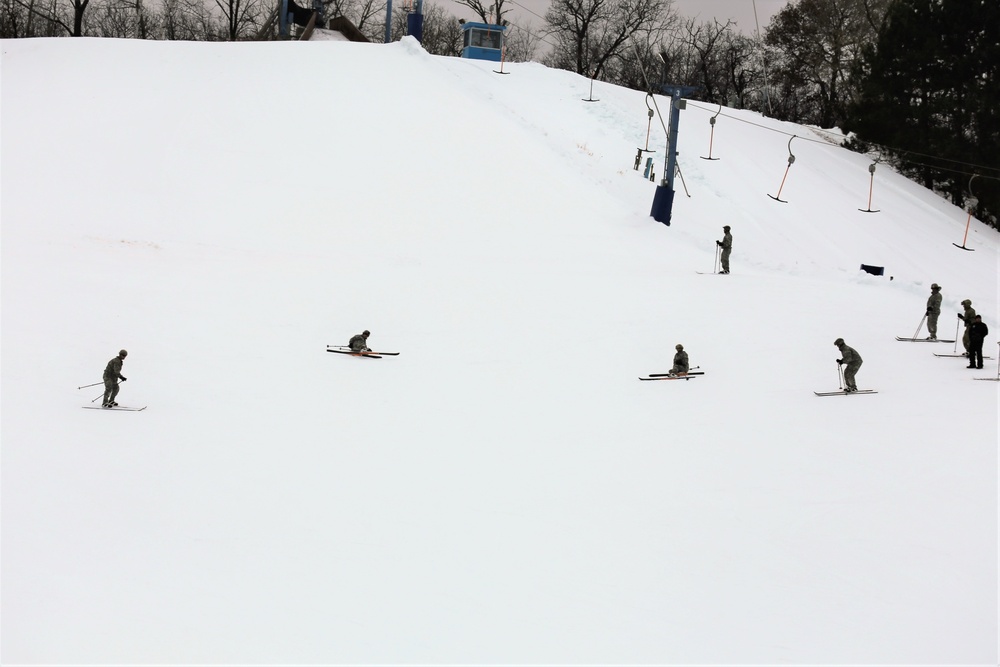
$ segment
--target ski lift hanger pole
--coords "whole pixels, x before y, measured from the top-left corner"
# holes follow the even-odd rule
[[[597,70],[595,69],[590,77],[590,90],[588,99],[583,99],[583,101],[590,102],[594,102],[601,101],[598,99],[593,99],[593,87],[594,79],[596,76]]]
[[[879,210],[872,210],[871,207],[873,188],[874,176],[878,162],[881,160],[881,154],[869,165],[868,170],[870,174],[870,184],[868,201],[868,205],[867,209],[858,209],[861,211],[871,213],[879,212]]]
[[[704,160],[718,160],[719,158],[712,157],[712,152],[714,140],[714,131],[717,118],[721,113],[723,106],[720,104],[717,112],[709,120],[711,128],[710,133],[710,149],[707,157],[701,156]]]
[[[789,155],[785,172],[778,190],[777,195],[773,196],[769,194],[767,195],[771,198],[782,203],[787,203],[787,201],[780,199],[781,193],[790,168],[796,159],[790,148],[792,142],[798,135],[793,135],[789,140],[787,148]]]
[[[655,111],[651,105],[650,107],[650,100],[653,100],[655,105],[655,99],[651,93],[647,93],[645,101],[648,111],[647,135],[644,149],[640,149],[640,152],[656,152],[651,150],[648,148],[651,131],[651,126]]]
[[[978,200],[972,192],[972,182],[979,174],[973,174],[969,181],[968,190],[970,196],[966,203],[968,214],[965,232],[962,245],[960,245],[953,243],[958,248],[969,251],[974,251],[974,249],[966,247],[966,243],[971,222],[972,217],[976,207],[978,204]]]

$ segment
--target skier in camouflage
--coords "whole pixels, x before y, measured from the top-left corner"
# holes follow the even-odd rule
[[[841,353],[841,359],[838,359],[838,364],[844,366],[843,373],[845,386],[844,391],[848,393],[857,391],[855,379],[856,374],[863,362],[861,356],[852,348],[848,346],[842,338],[838,338],[835,342]]]
[[[965,356],[969,356],[971,344],[970,339],[970,328],[975,320],[976,315],[976,311],[972,308],[972,304],[971,300],[967,299],[960,302],[964,309],[964,313],[958,313],[958,318],[962,320],[965,324],[964,333],[962,339],[963,345],[966,351]]]
[[[677,344],[675,347],[676,352],[673,361],[673,366],[670,371],[670,375],[677,376],[682,376],[687,375],[689,368],[689,362],[688,353],[685,352],[682,344]]]
[[[941,287],[934,282],[931,286],[931,294],[927,300],[926,315],[927,318],[928,340],[936,340],[937,326],[938,319],[941,310],[942,296],[940,292]]]
[[[121,373],[124,359],[127,355],[127,351],[122,349],[117,356],[111,359],[104,370],[103,379],[105,386],[105,391],[103,399],[102,407],[113,407],[118,405],[115,399],[119,391],[119,380],[123,382],[127,379]]]
[[[726,274],[730,274],[729,263],[732,247],[732,236],[730,232],[731,227],[727,225],[723,227],[724,235],[723,239],[721,241],[717,241],[717,245],[722,249],[721,254],[721,273]]]
[[[350,339],[349,344],[350,349],[354,352],[371,352],[367,345],[367,340],[370,335],[370,331],[366,330],[359,334],[355,335]]]

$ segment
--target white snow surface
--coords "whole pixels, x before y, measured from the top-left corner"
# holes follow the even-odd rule
[[[998,383],[972,379],[997,377],[998,234],[954,206],[880,164],[868,213],[870,159],[835,146],[807,128],[728,108],[718,119],[708,162],[712,106],[693,102],[681,114],[677,195],[669,228],[649,216],[656,185],[632,169],[637,146],[653,149],[659,179],[666,140],[658,118],[649,126],[645,93],[594,83],[571,73],[533,64],[500,64],[431,56],[408,38],[390,45],[341,42],[212,44],[73,39],[3,41],[2,46],[2,660],[3,664],[618,664],[997,663]],[[967,370],[951,344],[903,343],[921,321],[932,281],[944,287],[940,336],[954,338],[960,301],[969,297],[990,328],[984,370]],[[119,402],[144,412],[90,411],[105,364],[121,347],[129,350]],[[837,336],[864,356],[857,382],[876,395],[818,398],[812,391],[839,389]],[[677,342],[706,374],[689,381],[639,382],[638,375],[668,371]],[[370,360],[325,352],[366,328],[373,348],[400,355]],[[722,224],[733,226],[732,275],[710,275]],[[859,271],[861,263],[886,267],[882,277]]]

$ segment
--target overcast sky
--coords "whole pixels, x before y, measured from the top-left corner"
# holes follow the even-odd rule
[[[756,14],[762,32],[771,17],[787,4],[789,0],[673,0],[675,7],[683,17],[696,17],[705,22],[714,18],[723,22],[730,18],[735,19],[741,31],[751,35],[756,29],[754,9],[756,3]],[[507,0],[514,23],[524,28],[530,24],[537,30],[543,23],[543,17],[549,5],[549,0]],[[449,12],[460,18],[474,19],[475,15],[469,10],[453,0],[436,0]]]
[[[697,17],[701,20],[709,20],[715,18],[723,22],[730,18],[735,19],[741,30],[745,33],[751,33],[755,31],[755,16],[754,7],[756,3],[756,13],[762,32],[772,16],[787,4],[789,0],[674,0],[675,7],[684,16]]]

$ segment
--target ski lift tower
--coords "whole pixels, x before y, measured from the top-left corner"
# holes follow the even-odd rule
[[[417,41],[422,43],[423,14],[422,10],[423,0],[416,0],[407,16],[407,34],[414,37]]]
[[[669,226],[671,218],[674,195],[674,177],[677,170],[677,139],[680,111],[686,108],[686,102],[682,97],[697,91],[699,87],[663,84],[660,88],[663,94],[670,96],[671,104],[665,161],[662,180],[656,189],[650,215],[657,221]]]

